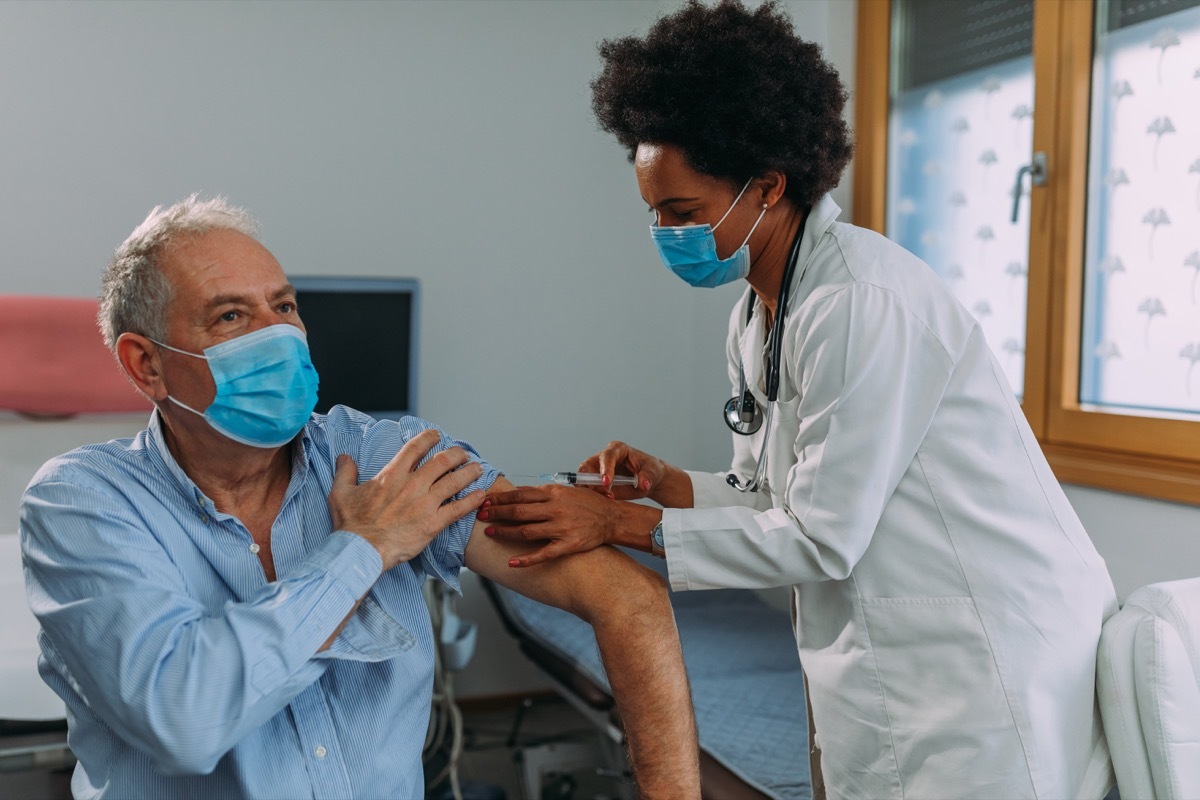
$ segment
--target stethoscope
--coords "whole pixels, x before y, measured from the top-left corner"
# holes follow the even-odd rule
[[[754,476],[744,488],[735,474],[729,473],[726,483],[741,492],[757,492],[764,480],[768,442],[780,383],[783,329],[793,274],[796,268],[803,231],[803,222],[794,239],[777,298],[776,311],[766,345],[768,356],[766,381],[767,409],[765,415],[766,433],[763,437]],[[724,421],[734,433],[747,436],[753,435],[763,427],[764,414],[747,384],[744,367],[739,354],[739,392],[724,405]],[[747,295],[746,320],[748,326],[752,320],[755,294],[752,289]]]

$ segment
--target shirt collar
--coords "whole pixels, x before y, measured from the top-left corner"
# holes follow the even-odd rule
[[[160,415],[156,408],[152,413],[147,428],[147,437],[151,445],[149,449],[160,469],[170,476],[171,480],[181,491],[189,503],[203,508],[211,514],[218,513],[212,500],[206,496],[175,460],[166,443]],[[312,444],[311,435],[312,417],[294,441],[296,445],[292,450],[292,473],[288,495],[296,484],[306,476],[308,467],[306,455]]]

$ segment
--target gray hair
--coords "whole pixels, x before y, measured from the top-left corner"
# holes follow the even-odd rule
[[[167,245],[180,235],[196,235],[219,229],[231,229],[258,240],[260,228],[258,223],[245,209],[232,205],[223,197],[202,200],[197,192],[169,207],[156,206],[145,219],[115,251],[102,277],[98,322],[106,344],[113,350],[121,333],[131,332],[164,342],[166,335],[166,309],[173,296],[172,286],[160,268],[161,257]]]

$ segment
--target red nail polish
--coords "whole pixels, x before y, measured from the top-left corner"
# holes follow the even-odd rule
[[[508,565],[511,567],[519,567],[520,563],[519,559],[514,558],[509,560]]]
[[[482,508],[477,514],[477,518],[485,520],[489,518],[489,513],[486,509]]]
[[[495,534],[495,529],[491,527],[487,527],[484,532],[488,536],[494,536]]]

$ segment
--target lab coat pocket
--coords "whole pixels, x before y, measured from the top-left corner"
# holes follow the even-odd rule
[[[972,597],[932,598],[865,598],[861,603],[905,796],[921,798],[946,797],[1009,797],[1032,793],[1026,761],[993,653]]]

